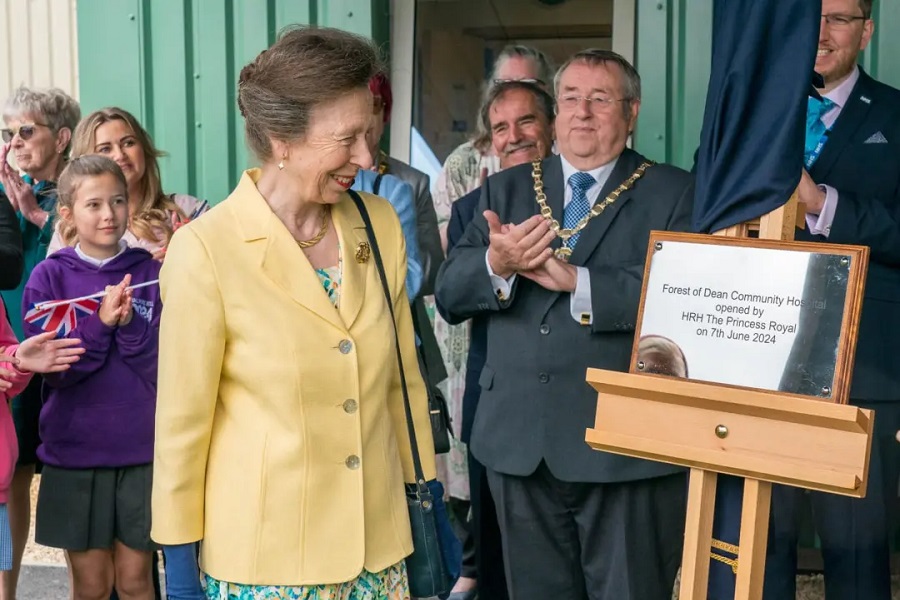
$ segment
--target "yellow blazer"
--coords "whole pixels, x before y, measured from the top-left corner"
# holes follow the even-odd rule
[[[161,274],[162,310],[152,509],[152,538],[162,544],[182,544],[202,539],[201,567],[214,578],[237,583],[283,585],[325,584],[353,580],[364,568],[374,573],[398,562],[413,552],[403,483],[414,478],[391,322],[373,257],[362,263],[354,258],[358,244],[368,241],[362,220],[349,195],[333,207],[332,215],[342,249],[342,281],[339,309],[335,309],[301,249],[255,188],[259,171],[250,170],[226,200],[173,236]],[[418,441],[426,478],[435,478],[433,446],[424,384],[418,370],[411,317],[405,289],[406,253],[398,217],[385,200],[363,193],[380,244],[395,311]]]

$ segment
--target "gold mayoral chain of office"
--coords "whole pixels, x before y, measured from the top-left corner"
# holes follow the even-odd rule
[[[647,169],[655,163],[650,161],[642,163],[631,176],[601,201],[595,202],[590,212],[571,229],[562,228],[559,222],[553,217],[552,210],[547,204],[542,177],[541,160],[532,162],[532,175],[534,182],[534,188],[536,200],[540,208],[540,214],[550,223],[550,227],[565,244],[568,239],[582,231],[592,219],[603,213],[607,207],[615,202],[621,194],[632,187],[636,181],[642,177]],[[572,253],[572,249],[564,245],[554,251],[556,256],[559,260],[568,261]]]

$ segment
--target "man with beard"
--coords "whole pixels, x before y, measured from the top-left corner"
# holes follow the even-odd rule
[[[682,468],[591,450],[584,442],[585,429],[594,422],[597,395],[584,380],[587,367],[628,371],[650,230],[687,230],[693,203],[693,180],[689,173],[668,165],[656,165],[626,147],[640,109],[640,76],[629,62],[612,51],[594,49],[578,52],[558,71],[554,84],[557,108],[554,127],[559,155],[505,169],[484,181],[475,217],[439,272],[435,296],[450,323],[480,316],[487,321],[487,353],[479,380],[481,393],[471,435],[471,450],[485,466],[503,538],[503,552],[510,596],[516,600],[669,600],[681,558],[686,500],[686,479]]]
[[[482,128],[489,132],[494,152],[499,158],[501,170],[548,157],[552,144],[552,130],[554,103],[552,97],[538,85],[523,81],[505,81],[493,85],[489,90],[480,114]],[[494,504],[487,481],[484,467],[470,451],[468,457],[472,518],[472,534],[474,538],[479,600],[504,600],[508,597],[503,569],[502,542]],[[470,343],[466,365],[466,376],[462,415],[461,442],[469,444],[480,389],[478,381],[485,360],[486,348],[487,322],[483,317],[474,317],[471,324]],[[479,188],[453,203],[447,232],[448,252],[458,243],[475,214],[480,196]]]

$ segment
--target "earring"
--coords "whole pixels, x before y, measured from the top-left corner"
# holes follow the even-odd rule
[[[281,161],[277,165],[280,171],[284,169],[284,161],[286,157],[286,156],[287,155],[283,156]]]

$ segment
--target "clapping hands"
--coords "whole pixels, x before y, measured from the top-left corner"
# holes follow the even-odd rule
[[[19,175],[8,162],[7,158],[12,145],[8,143],[0,147],[0,182],[3,186],[7,197],[15,210],[20,213],[27,219],[33,223],[38,219],[38,213],[43,213],[31,188]]]
[[[132,290],[128,289],[131,283],[131,274],[126,274],[121,282],[114,286],[107,286],[105,295],[98,311],[98,315],[102,322],[109,327],[125,326],[129,324],[133,316],[133,294]]]
[[[488,259],[495,274],[507,279],[513,274],[517,273],[551,291],[574,292],[577,281],[577,271],[574,267],[554,257],[550,245],[557,233],[551,229],[546,219],[538,214],[517,225],[502,224],[497,214],[492,211],[485,211],[484,216],[488,223],[489,233]]]
[[[490,210],[483,212],[489,228],[488,260],[494,273],[507,280],[514,273],[527,271],[536,268],[552,256],[552,251],[549,246],[557,234],[550,229],[547,220],[540,216],[536,215],[517,225],[505,225],[501,223],[498,215]]]

